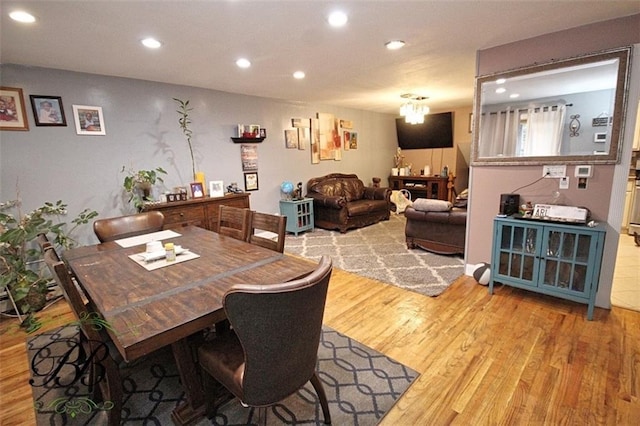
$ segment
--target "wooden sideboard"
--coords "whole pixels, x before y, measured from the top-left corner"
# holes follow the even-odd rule
[[[162,212],[165,218],[164,224],[165,228],[174,228],[192,225],[200,227],[216,232],[220,205],[224,205],[242,208],[250,208],[249,199],[249,193],[243,193],[239,194],[228,194],[222,197],[208,197],[191,199],[186,201],[182,201],[167,203],[159,203],[145,204],[142,211],[158,211]]]
[[[392,190],[399,190],[406,189],[412,194],[412,200],[419,198],[450,200],[448,188],[449,178],[437,176],[389,176],[389,185]]]

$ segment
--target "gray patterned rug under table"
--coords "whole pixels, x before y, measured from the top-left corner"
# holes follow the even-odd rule
[[[316,228],[311,232],[302,233],[297,236],[288,233],[285,242],[285,252],[318,261],[322,255],[331,256],[335,267],[360,275],[433,297],[441,294],[459,277],[464,273],[464,262],[461,256],[438,255],[418,248],[408,249],[405,242],[404,230],[406,222],[404,215],[392,213],[390,219],[362,228],[350,230],[343,234],[338,231],[332,231]]]
[[[352,339],[324,326],[319,349],[317,369],[327,395],[334,425],[376,425],[416,379],[419,373]],[[104,425],[106,413],[90,408],[88,412],[76,411],[88,407],[78,403],[87,395],[87,388],[78,380],[72,379],[82,367],[78,361],[78,326],[69,325],[34,337],[27,342],[37,421],[37,425]],[[123,425],[172,425],[171,412],[184,398],[176,367],[170,350],[161,350],[123,369],[124,392]],[[304,388],[270,409],[267,417],[269,425],[324,425],[321,409],[311,383],[307,384]],[[242,425],[253,424],[249,415],[250,409],[243,407],[237,399],[233,399],[220,408],[214,420],[202,419],[197,425]],[[46,382],[55,377],[60,378],[58,386],[52,381]]]

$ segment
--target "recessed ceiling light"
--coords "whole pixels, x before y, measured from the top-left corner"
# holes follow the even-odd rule
[[[25,23],[32,23],[36,21],[35,17],[29,13],[24,11],[14,11],[9,14],[10,18],[18,22]]]
[[[305,77],[305,73],[302,71],[297,71],[293,73],[293,77],[296,79],[304,79]]]
[[[405,42],[401,40],[392,40],[386,43],[385,44],[386,48],[390,50],[396,50],[402,48],[405,44]]]
[[[247,59],[245,58],[241,58],[236,61],[236,65],[241,68],[248,68],[251,66],[251,62]]]
[[[497,89],[496,90],[495,92],[499,94],[506,92],[506,89],[503,87],[501,87]]]
[[[512,95],[511,93],[509,97],[512,98],[517,98],[521,95],[517,93],[513,93]]]
[[[142,39],[141,42],[145,47],[155,49],[159,48],[163,45],[162,44],[161,42],[153,38],[149,37],[149,38]]]
[[[496,80],[496,84],[503,84],[507,81],[506,80],[505,78],[501,78]]]
[[[344,26],[348,22],[348,18],[346,14],[344,12],[338,11],[334,11],[336,12],[333,12],[329,15],[328,20],[329,24],[334,27],[340,27]]]

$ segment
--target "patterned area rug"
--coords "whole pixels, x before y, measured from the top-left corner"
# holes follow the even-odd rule
[[[318,369],[329,403],[333,425],[376,425],[418,376],[418,373],[362,344],[327,327],[324,326],[319,349]],[[87,394],[87,388],[75,375],[83,367],[78,363],[77,326],[69,325],[34,337],[27,342],[32,379],[32,388],[38,425],[105,425],[105,413],[80,403]],[[172,354],[169,349],[159,351],[128,366],[123,370],[124,390],[123,424],[172,425],[171,412],[184,398]],[[324,425],[321,409],[312,386],[309,382],[304,388],[270,409],[267,417],[269,425]],[[241,425],[254,424],[249,409],[242,406],[236,398],[219,408],[214,420],[202,419],[197,425]]]
[[[318,261],[322,255],[331,256],[335,267],[360,275],[433,297],[442,293],[459,277],[464,273],[464,262],[461,256],[448,256],[434,254],[421,249],[407,249],[404,232],[406,220],[404,216],[392,213],[389,221],[382,221],[376,224],[362,228],[350,230],[343,234],[338,231],[332,231],[316,228],[311,232],[302,233],[297,236],[288,233],[285,242],[285,252]]]

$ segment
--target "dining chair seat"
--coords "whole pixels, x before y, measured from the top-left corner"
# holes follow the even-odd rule
[[[327,292],[332,269],[331,259],[323,255],[317,268],[310,274],[303,278],[283,283],[266,285],[256,284],[236,284],[224,294],[223,306],[232,328],[229,332],[205,342],[198,349],[198,360],[203,372],[208,416],[214,415],[213,398],[215,394],[212,378],[219,382],[244,404],[259,409],[261,421],[266,421],[266,408],[284,399],[298,390],[310,381],[316,392],[322,409],[325,423],[330,424],[331,420],[327,398],[316,371],[317,357]]]
[[[250,224],[251,223],[248,240],[249,243],[253,244],[283,253],[285,244],[286,228],[287,216],[269,214],[260,212],[252,211]],[[267,236],[260,235],[266,231]]]
[[[221,235],[229,236],[239,240],[246,241],[247,239],[250,227],[251,211],[247,208],[242,208],[224,205],[220,205],[217,226],[217,232]]]
[[[162,231],[164,224],[164,215],[158,211],[150,211],[141,213],[130,215],[101,219],[96,220],[93,225],[94,232],[100,242],[107,242],[153,232]]]

